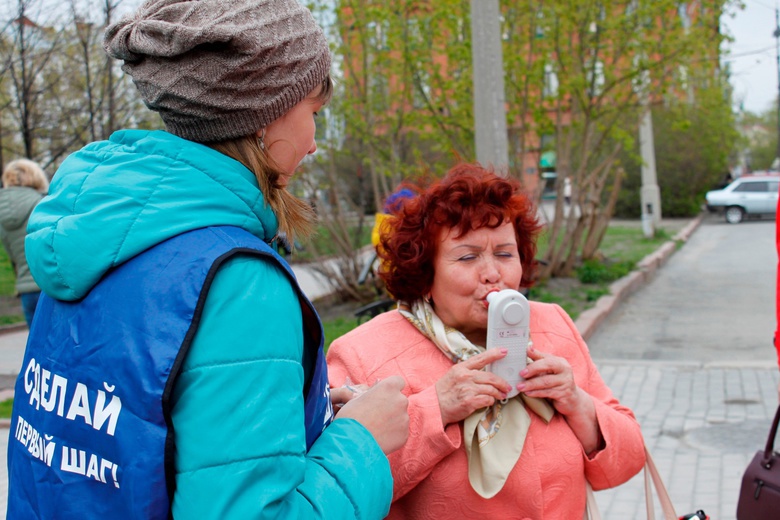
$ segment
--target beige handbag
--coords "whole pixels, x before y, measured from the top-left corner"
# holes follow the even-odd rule
[[[665,486],[662,481],[655,464],[647,448],[645,446],[646,462],[644,469],[645,495],[646,498],[647,520],[654,520],[655,516],[653,494],[652,487],[655,486],[655,491],[662,509],[664,520],[679,520],[675,511]],[[601,520],[602,518],[592,489],[589,483],[587,483],[587,505],[584,520]]]

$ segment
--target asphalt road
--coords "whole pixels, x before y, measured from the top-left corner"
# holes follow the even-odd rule
[[[623,359],[703,362],[772,361],[777,359],[772,343],[775,326],[775,297],[777,258],[775,247],[775,222],[770,219],[748,221],[735,225],[728,224],[720,217],[708,216],[685,245],[671,256],[667,264],[659,270],[647,286],[631,296],[612,312],[588,341],[594,359]]]

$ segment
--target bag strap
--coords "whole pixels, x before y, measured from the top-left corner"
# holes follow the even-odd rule
[[[646,504],[647,516],[647,520],[654,520],[655,516],[653,496],[653,484],[655,487],[656,493],[664,515],[664,520],[679,520],[673,506],[667,490],[661,478],[653,459],[646,447],[645,448],[646,462],[644,468],[644,480]],[[590,483],[586,479],[586,510],[584,516],[584,520],[601,520],[601,515]]]
[[[765,467],[772,459],[772,454],[774,450],[774,446],[779,423],[780,423],[780,407],[779,405],[771,427],[764,452],[764,457],[762,463]]]
[[[589,481],[588,482],[586,478],[586,509],[582,520],[602,520],[602,518],[595,497],[592,487]]]
[[[647,516],[648,520],[655,519],[653,496],[652,487],[649,481],[652,479],[658,499],[662,509],[665,520],[679,520],[675,511],[667,490],[662,480],[649,450],[645,447],[646,462],[644,474]],[[648,478],[648,474],[652,478]]]

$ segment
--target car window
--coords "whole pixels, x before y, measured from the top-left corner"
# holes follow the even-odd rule
[[[742,183],[734,189],[734,192],[768,192],[768,181],[756,181],[754,182],[744,182]]]
[[[770,181],[769,184],[769,188],[768,188],[771,193],[778,193],[778,189],[780,188],[780,181]]]

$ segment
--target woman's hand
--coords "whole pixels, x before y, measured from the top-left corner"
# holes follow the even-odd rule
[[[384,453],[389,454],[399,449],[405,444],[409,433],[408,399],[402,392],[406,382],[401,376],[391,376],[376,383],[371,388],[352,399],[344,405],[336,419],[351,418],[361,423],[373,436]]]
[[[479,409],[491,406],[494,402],[505,398],[511,387],[504,379],[494,374],[481,370],[487,365],[506,356],[507,349],[492,349],[474,356],[463,362],[455,364],[435,385],[441,413],[443,426],[461,421]]]
[[[518,385],[518,389],[530,397],[549,399],[557,411],[565,416],[578,413],[592,401],[588,395],[576,385],[571,367],[568,361],[564,358],[541,352],[530,347],[526,353],[532,361],[520,374],[526,381]]]
[[[354,398],[355,398],[370,388],[366,385],[346,385],[330,389],[330,395],[335,414],[338,413],[345,404]]]
[[[555,409],[566,418],[567,422],[582,444],[585,452],[589,454],[600,448],[603,443],[592,397],[576,384],[571,366],[568,361],[564,358],[541,352],[529,347],[527,354],[532,361],[519,374],[527,380],[516,387],[527,396],[537,398],[545,398],[551,401]]]

